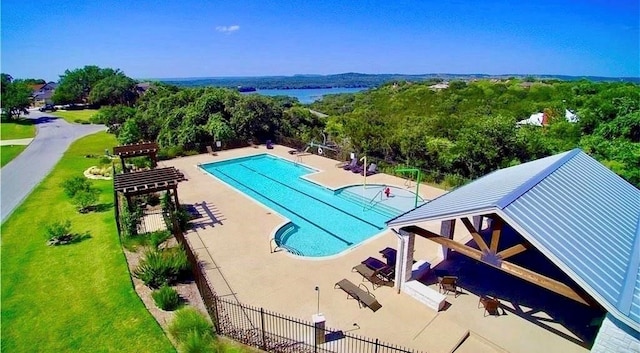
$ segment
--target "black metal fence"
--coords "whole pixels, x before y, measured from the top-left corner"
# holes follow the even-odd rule
[[[202,270],[202,267],[177,223],[176,219],[172,217],[170,222],[172,231],[178,242],[184,247],[192,267],[193,276],[208,312],[213,322],[216,333],[268,352],[285,353],[304,353],[321,352],[350,353],[400,353],[405,352],[420,353],[420,351],[405,348],[383,342],[378,339],[371,339],[359,336],[349,332],[320,327],[316,327],[314,323],[287,316],[260,308],[240,303],[232,299],[218,297]]]

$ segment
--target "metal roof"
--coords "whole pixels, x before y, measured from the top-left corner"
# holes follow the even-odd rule
[[[457,218],[462,215],[496,213],[500,216],[581,286],[613,315],[634,329],[640,332],[640,191],[579,149],[493,172],[386,223],[390,227],[398,227],[419,222]]]

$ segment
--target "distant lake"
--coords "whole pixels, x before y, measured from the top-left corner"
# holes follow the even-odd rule
[[[243,93],[244,94],[259,94],[269,96],[290,96],[298,99],[300,103],[307,104],[311,103],[321,98],[325,95],[332,94],[351,93],[355,93],[368,89],[366,88],[320,88],[318,89],[259,89],[255,92]]]

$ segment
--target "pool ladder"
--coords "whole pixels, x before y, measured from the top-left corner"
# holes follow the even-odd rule
[[[297,250],[291,247],[287,246],[283,244],[278,244],[275,238],[272,238],[270,242],[270,252],[273,253],[278,252],[282,250],[286,251],[294,255],[301,256],[303,256],[303,254]]]

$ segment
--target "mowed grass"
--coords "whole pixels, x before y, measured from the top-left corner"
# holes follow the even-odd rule
[[[27,146],[25,145],[6,145],[4,146],[0,146],[0,167],[4,166],[20,154]]]
[[[0,139],[3,140],[19,139],[28,138],[33,138],[35,135],[35,125],[33,125],[33,120],[21,118],[15,121],[10,121],[0,123]]]
[[[2,225],[1,290],[2,301],[1,314],[1,344],[3,352],[64,352],[71,351],[94,352],[174,352],[173,347],[157,323],[148,312],[132,287],[126,263],[117,234],[114,218],[112,181],[92,181],[101,191],[100,201],[105,211],[79,215],[59,185],[68,178],[81,175],[86,168],[96,164],[96,158],[84,158],[89,154],[99,155],[116,144],[114,136],[101,132],[84,138],[74,143],[47,177]],[[50,222],[65,219],[71,220],[73,231],[79,233],[89,232],[92,237],[75,244],[50,248],[45,243],[43,226]]]
[[[85,109],[83,110],[58,110],[52,113],[52,115],[60,117],[70,123],[75,123],[83,121],[89,122],[91,117],[96,114],[99,110],[91,109]]]

